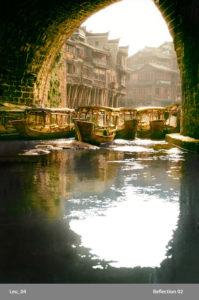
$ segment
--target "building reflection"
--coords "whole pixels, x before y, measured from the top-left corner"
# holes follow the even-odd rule
[[[50,157],[46,159],[46,165],[41,168],[35,168],[33,176],[33,186],[36,190],[33,193],[32,206],[39,211],[44,212],[49,217],[47,218],[58,217],[62,218],[64,209],[67,204],[67,200],[73,197],[73,194],[96,193],[102,192],[112,185],[118,171],[118,167],[111,167],[106,161],[120,159],[122,154],[118,153],[109,152],[105,154],[97,152],[90,155],[89,151],[76,152],[74,156],[74,151],[57,151],[52,153]]]

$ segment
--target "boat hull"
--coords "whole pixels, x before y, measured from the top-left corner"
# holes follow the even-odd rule
[[[62,130],[55,131],[51,132],[43,132],[38,130],[32,129],[28,127],[26,122],[22,120],[15,120],[17,121],[12,121],[13,126],[14,126],[21,137],[28,139],[50,139],[63,138],[74,137],[75,135],[75,129],[70,127],[67,127]]]
[[[162,120],[154,120],[150,122],[151,136],[153,138],[163,138],[164,136],[164,121]]]
[[[164,121],[162,120],[154,120],[150,122],[150,126],[143,126],[144,127],[140,126],[139,129],[138,131],[137,129],[137,136],[140,138],[144,138],[159,139],[163,139],[165,136],[164,125]]]
[[[74,120],[76,128],[78,140],[81,141],[91,144],[96,145],[100,145],[101,143],[105,143],[110,142],[114,139],[115,135],[115,133],[113,133],[105,135],[106,130],[95,130],[93,122],[83,121],[78,120]]]
[[[127,120],[125,121],[123,126],[122,128],[117,130],[116,133],[115,139],[116,138],[131,140],[134,139],[136,134],[138,121],[135,119],[131,120]]]

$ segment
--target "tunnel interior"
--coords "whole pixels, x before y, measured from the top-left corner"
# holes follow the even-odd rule
[[[65,41],[89,16],[108,5],[118,1],[112,0],[91,0],[87,1],[79,0],[49,0],[35,0],[31,1],[27,0],[20,0],[16,2],[11,0],[2,3],[0,14],[0,21],[1,25],[0,38],[0,102],[8,102],[16,104],[22,104],[31,105],[43,100],[47,95],[47,84],[49,71],[59,50]],[[154,0],[167,23],[174,40],[174,45],[177,56],[181,76],[182,88],[182,111],[181,134],[190,136],[195,138],[199,138],[199,107],[198,103],[199,95],[199,61],[198,57],[199,49],[199,42],[198,35],[199,21],[198,17],[199,11],[199,4],[197,0],[177,0],[172,2],[168,0]]]

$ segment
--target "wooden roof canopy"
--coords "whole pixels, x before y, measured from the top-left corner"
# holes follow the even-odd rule
[[[31,113],[68,113],[68,114],[73,112],[75,111],[74,109],[66,108],[29,108],[25,110],[26,112]]]
[[[121,107],[119,109],[120,112],[129,112],[129,113],[133,112],[137,112],[137,109],[135,108]]]
[[[100,106],[90,105],[87,105],[83,106],[79,106],[77,110],[79,111],[79,110],[87,112],[92,111],[99,111],[114,112],[118,112],[120,111],[119,108],[115,108],[106,106]]]
[[[163,111],[166,109],[163,107],[141,107],[137,109],[137,112],[139,113],[150,112],[159,111]]]

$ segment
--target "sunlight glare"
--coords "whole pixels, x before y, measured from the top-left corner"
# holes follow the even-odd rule
[[[101,259],[108,261],[112,261],[111,265],[115,267],[134,267],[138,266],[145,267],[152,267],[159,266],[165,257],[166,250],[166,246],[171,238],[176,225],[179,212],[179,208],[178,203],[165,201],[156,195],[142,194],[138,194],[132,186],[128,186],[125,190],[125,201],[117,203],[116,206],[108,208],[104,215],[100,216],[91,214],[80,220],[71,220],[70,225],[71,229],[81,236],[82,240],[82,245],[91,249],[91,253],[96,255]]]
[[[155,5],[152,0],[124,0],[117,3],[111,5],[101,10],[86,20],[82,25],[86,27],[88,31],[96,33],[109,32],[109,39],[115,39],[120,38],[120,46],[129,46],[129,56],[140,50],[146,46],[157,47],[166,41],[172,41],[172,38],[169,32],[168,27],[159,10]]]

